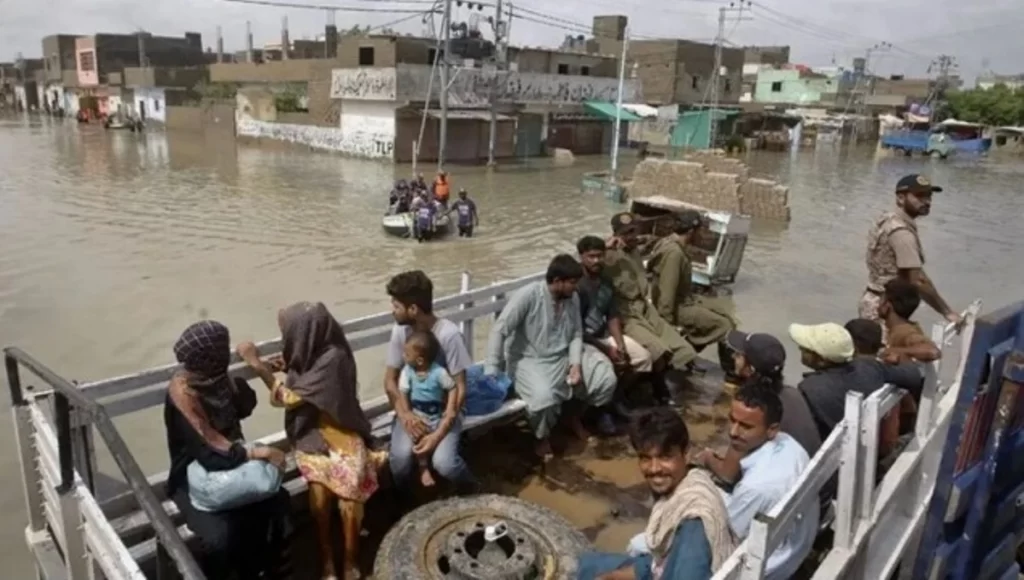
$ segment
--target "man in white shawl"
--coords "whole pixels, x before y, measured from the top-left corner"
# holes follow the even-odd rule
[[[525,286],[510,295],[508,302],[492,327],[485,364],[485,374],[494,375],[504,363],[517,395],[527,403],[527,417],[537,441],[537,452],[544,460],[552,456],[549,437],[561,414],[562,404],[574,398],[596,407],[608,405],[616,387],[614,375],[598,380],[588,380],[583,374],[585,356],[601,356],[598,352],[585,353],[583,347],[581,312],[576,286],[583,275],[582,265],[570,255],[560,254],[551,261],[545,279]],[[568,417],[570,426],[584,441],[589,437],[582,425],[579,414],[573,414]]]
[[[687,457],[689,438],[686,426],[675,410],[662,407],[647,411],[635,417],[630,430],[631,442],[638,456],[640,468],[656,500],[643,537],[649,551],[634,556],[602,553],[586,553],[580,557],[578,575],[579,580],[708,580],[726,561],[736,546],[729,524],[728,514],[720,493],[706,470],[689,468]]]

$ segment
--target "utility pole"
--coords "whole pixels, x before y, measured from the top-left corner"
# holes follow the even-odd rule
[[[729,6],[719,8],[718,32],[715,41],[714,68],[711,79],[712,87],[711,109],[708,117],[709,129],[709,148],[714,149],[716,144],[718,128],[718,110],[720,98],[720,87],[723,47],[725,40],[725,27],[728,13],[733,12],[738,13],[737,22],[750,19],[741,16],[745,6],[749,9],[751,5],[751,0],[739,0],[739,2],[730,2]]]
[[[447,140],[448,94],[449,89],[451,38],[451,22],[452,0],[443,0],[444,4],[442,22],[443,32],[443,50],[440,74],[440,103],[441,115],[439,133],[438,171],[444,171],[445,152]]]
[[[144,32],[140,29],[137,34],[137,47],[138,55],[139,67],[148,67],[146,53]]]
[[[502,79],[502,73],[506,70],[507,60],[507,23],[502,20],[502,0],[496,0],[496,14],[492,23],[495,40],[494,76],[492,82],[491,91],[489,141],[488,148],[488,166],[495,166],[495,151],[497,127],[497,100],[498,86]]]
[[[626,28],[623,38],[622,50],[620,57],[620,66],[616,104],[616,116],[613,135],[611,167],[610,170],[612,180],[617,183],[617,173],[619,146],[621,127],[621,114],[623,103],[623,97],[626,63],[626,59],[628,51],[629,28]]]
[[[936,100],[944,99],[945,93],[949,87],[949,79],[951,70],[956,68],[957,64],[954,57],[944,54],[940,55],[930,64],[928,72],[937,71],[938,76],[936,84]]]

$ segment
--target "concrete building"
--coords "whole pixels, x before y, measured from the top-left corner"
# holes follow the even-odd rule
[[[1006,75],[991,74],[979,76],[976,83],[976,87],[983,90],[988,90],[993,88],[997,85],[1003,85],[1012,90],[1017,90],[1024,89],[1024,74]]]
[[[208,80],[208,70],[203,67],[126,67],[124,71],[124,88],[122,92],[122,100],[130,113],[139,117],[144,121],[166,122],[167,107],[172,106],[179,106],[190,100],[198,100],[198,95],[194,89],[202,83]]]
[[[743,46],[744,58],[744,64],[757,64],[770,65],[774,67],[781,67],[790,63],[790,46]]]
[[[715,45],[681,39],[637,40],[630,39],[627,49],[627,65],[640,83],[645,102],[652,105],[679,104],[698,104],[710,102],[713,94],[710,86],[714,73]],[[723,104],[738,103],[742,92],[741,88],[744,59],[744,49],[724,47],[722,51],[722,65],[718,85],[718,101]],[[600,48],[600,54],[611,55],[621,54],[623,36],[628,19],[624,16],[596,16],[593,20],[592,32]]]
[[[868,80],[866,93],[863,98],[864,105],[871,107],[901,109],[915,103],[925,103],[933,96],[936,88],[936,81],[932,79],[908,79],[899,77],[886,78],[875,78]]]
[[[77,99],[71,98],[77,85],[76,42],[77,35],[67,34],[56,34],[42,38],[42,47],[45,70],[44,97],[44,105],[48,106],[51,110],[59,108],[72,115],[77,113]]]
[[[14,79],[13,88],[13,105],[17,108],[23,110],[39,110],[43,108],[42,93],[40,82],[45,80],[44,61],[40,58],[19,58],[13,64]]]
[[[753,98],[754,102],[768,104],[779,104],[800,105],[826,103],[834,105],[837,101],[837,95],[843,94],[847,87],[843,77],[830,76],[817,73],[806,67],[799,66],[781,69],[772,68],[759,70],[757,74]]]
[[[187,33],[182,37],[158,37],[148,33],[130,34],[100,34],[78,37],[75,42],[77,73],[77,85],[76,92],[80,108],[83,97],[94,114],[105,115],[113,114],[124,108],[124,96],[128,96],[129,105],[134,101],[132,94],[123,94],[124,69],[136,67],[199,67],[207,63],[207,56],[203,51],[201,35],[197,33]]]

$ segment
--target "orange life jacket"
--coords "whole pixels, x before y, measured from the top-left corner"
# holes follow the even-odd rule
[[[447,201],[449,197],[450,191],[449,187],[449,183],[438,178],[439,179],[435,179],[434,186],[434,193],[436,198],[442,201]]]

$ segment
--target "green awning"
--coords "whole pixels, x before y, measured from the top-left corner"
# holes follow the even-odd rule
[[[615,104],[606,102],[596,101],[586,101],[583,106],[587,112],[610,121],[615,121],[617,108]],[[642,118],[623,108],[618,108],[620,121],[641,121]]]

